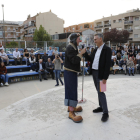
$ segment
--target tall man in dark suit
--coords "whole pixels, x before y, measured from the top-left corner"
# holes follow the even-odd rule
[[[54,78],[54,74],[53,69],[54,71],[54,65],[51,60],[52,59],[48,58],[48,62],[46,62],[45,66],[47,71],[51,73],[52,77],[53,80]]]
[[[103,82],[103,84],[106,84],[107,80],[109,76],[110,71],[111,57],[111,49],[104,44],[103,41],[103,35],[101,34],[95,34],[94,37],[94,42],[95,42],[97,47],[90,56],[86,51],[85,55],[85,58],[89,61],[91,62],[91,67],[90,65],[91,70],[90,71],[92,74],[95,86],[98,93],[99,105],[99,107],[97,109],[93,110],[94,113],[103,112],[103,115],[101,119],[103,122],[107,121],[109,117],[107,103],[106,96],[104,92],[100,92],[99,89],[99,83],[101,79]]]

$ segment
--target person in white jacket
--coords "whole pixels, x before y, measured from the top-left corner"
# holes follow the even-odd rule
[[[22,64],[22,58],[20,52],[19,53],[18,48],[16,48],[14,52],[13,50],[13,56],[15,61],[15,65],[17,65],[17,61],[20,61],[21,66]]]
[[[36,69],[36,58],[33,54],[29,59],[29,62],[31,66],[31,70],[35,71]]]

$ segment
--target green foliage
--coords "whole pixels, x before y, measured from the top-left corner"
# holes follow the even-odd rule
[[[13,40],[12,42],[6,42],[6,47],[9,48],[13,48],[18,47],[18,43]]]

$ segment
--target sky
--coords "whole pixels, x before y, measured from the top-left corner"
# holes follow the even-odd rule
[[[0,0],[0,20],[3,20],[3,14],[1,5],[4,4],[4,19],[10,21],[22,21],[26,20],[28,15],[30,14],[32,16],[36,15],[37,13],[41,12],[41,13],[50,11],[50,10],[60,18],[64,20],[65,22],[64,27],[68,27],[69,26],[86,22],[93,22],[94,20],[102,18],[103,16],[106,17],[113,15],[115,15],[126,12],[128,10],[140,8],[140,0],[33,0],[22,0],[24,1],[18,0]]]

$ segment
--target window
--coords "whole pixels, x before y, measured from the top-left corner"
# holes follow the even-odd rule
[[[113,23],[116,23],[116,20],[113,20]]]
[[[139,21],[139,17],[135,17],[135,21]]]
[[[122,21],[122,19],[119,19],[119,23],[123,22]]]
[[[140,29],[140,26],[135,26],[134,28],[135,30]]]
[[[89,28],[89,24],[85,24],[84,27],[85,28]]]
[[[80,26],[80,29],[82,29],[82,26]]]
[[[90,25],[90,28],[92,28],[92,25]]]
[[[75,28],[72,29],[75,30]]]
[[[134,38],[138,38],[138,34],[134,34]]]
[[[0,31],[0,37],[3,37],[3,33],[4,32]]]

